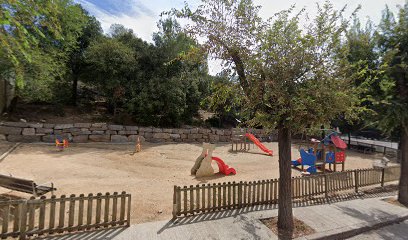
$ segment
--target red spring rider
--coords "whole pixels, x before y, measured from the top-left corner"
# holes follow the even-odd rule
[[[63,151],[65,147],[66,149],[68,146],[68,140],[59,138],[58,137],[55,141],[56,146],[58,150]]]

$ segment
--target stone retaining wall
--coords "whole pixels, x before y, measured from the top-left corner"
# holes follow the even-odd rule
[[[75,143],[96,142],[113,142],[117,143],[124,142],[135,142],[139,136],[141,141],[156,142],[230,142],[233,134],[246,131],[243,129],[217,129],[213,128],[209,129],[201,128],[184,128],[180,129],[170,128],[161,128],[132,126],[114,125],[103,123],[84,123],[62,124],[36,123],[14,122],[0,122],[0,139],[12,142],[54,142],[56,137],[61,137]],[[260,129],[253,129],[249,131],[263,141],[272,141],[276,140],[276,136],[267,133],[267,131]]]

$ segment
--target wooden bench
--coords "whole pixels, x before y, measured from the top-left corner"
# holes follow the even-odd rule
[[[48,184],[51,186],[47,186],[44,184],[39,185],[34,182],[35,181],[18,178],[16,178],[11,176],[1,175],[0,173],[0,186],[9,189],[21,192],[29,193],[34,195],[35,196],[40,196],[50,192],[54,193],[52,192],[57,189],[53,187],[53,183]]]

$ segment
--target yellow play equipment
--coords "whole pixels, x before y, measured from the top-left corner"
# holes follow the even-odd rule
[[[135,147],[135,153],[142,151],[141,150],[141,144],[140,139],[138,136],[137,141]]]

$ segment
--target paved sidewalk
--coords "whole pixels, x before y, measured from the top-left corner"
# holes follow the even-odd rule
[[[398,223],[385,227],[381,228],[377,230],[370,231],[360,235],[348,239],[353,240],[404,240],[408,238],[408,220],[405,221],[400,223]]]
[[[133,239],[148,240],[195,239],[199,240],[204,239],[278,239],[278,237],[259,221],[259,219],[277,216],[277,209],[267,209],[267,206],[260,206],[245,213],[245,209],[229,211],[217,212],[209,214],[205,214],[179,219],[175,222],[169,221],[165,221],[137,224],[125,229],[111,230],[104,232],[76,234],[62,238],[52,237],[46,239],[101,239],[124,240]],[[295,217],[303,221],[317,231],[315,234],[306,237],[298,238],[303,240],[308,239],[321,239],[325,237],[331,236],[330,239],[337,239],[355,235],[359,229],[369,230],[373,226],[378,228],[382,224],[388,221],[405,219],[408,219],[408,209],[396,205],[390,204],[378,198],[373,198],[369,199],[357,199],[329,204],[309,206],[299,206],[293,209]],[[343,233],[353,233],[354,235],[344,235]]]

